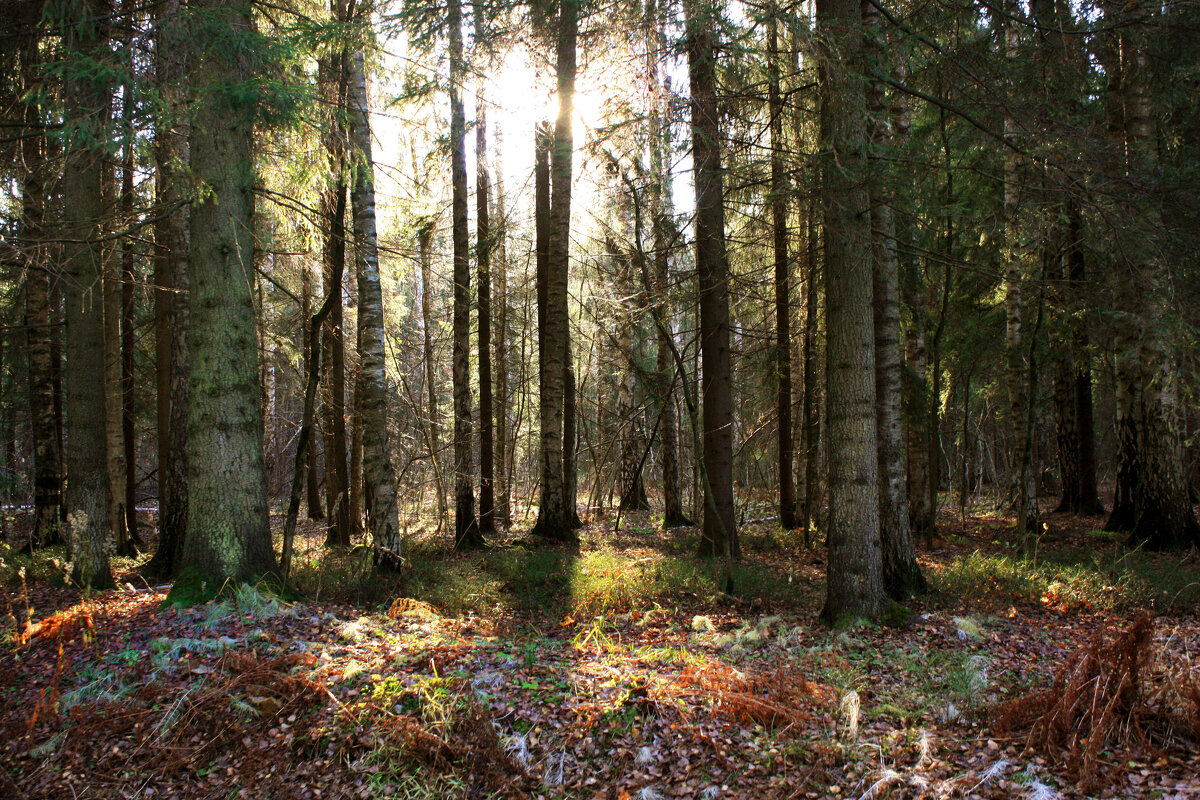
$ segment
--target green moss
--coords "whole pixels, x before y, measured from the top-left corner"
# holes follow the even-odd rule
[[[193,568],[187,567],[182,570],[162,604],[163,608],[185,608],[204,604],[216,598],[220,592],[223,586],[206,578]]]

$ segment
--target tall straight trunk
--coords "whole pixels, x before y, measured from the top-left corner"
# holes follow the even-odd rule
[[[639,357],[635,344],[634,329],[639,311],[632,276],[633,262],[640,255],[623,253],[612,238],[607,238],[606,243],[607,252],[613,262],[617,278],[616,287],[621,299],[621,310],[617,325],[617,358],[621,368],[617,376],[617,422],[619,434],[620,460],[619,480],[620,506],[621,511],[649,509],[643,478],[645,443],[638,420],[634,401],[636,374]]]
[[[927,312],[922,274],[914,259],[905,269],[905,293],[911,316],[905,339],[905,365],[908,379],[904,388],[904,411],[907,458],[907,496],[910,528],[913,538],[931,539],[935,522],[933,512],[928,440],[931,435],[928,410],[931,404],[927,372],[926,325]]]
[[[128,533],[125,494],[127,467],[124,438],[123,408],[124,392],[122,369],[123,360],[121,323],[123,315],[122,286],[123,249],[111,240],[103,246],[103,271],[102,294],[104,326],[104,352],[105,432],[107,471],[109,486],[109,508],[108,519],[116,554],[128,556],[137,554]],[[117,189],[116,164],[111,158],[105,158],[103,186],[107,236],[124,223],[121,216],[125,199]],[[125,143],[127,149],[133,135],[130,131]],[[132,151],[128,151],[130,168]],[[115,125],[109,128],[115,136]]]
[[[819,379],[818,292],[821,284],[818,262],[817,229],[818,203],[814,200],[809,202],[807,211],[806,264],[804,288],[803,364],[802,369],[804,394],[802,407],[803,425],[803,439],[802,458],[804,481],[804,501],[801,511],[802,517],[800,526],[804,532],[804,540],[806,547],[811,543],[810,533],[817,517],[820,494],[819,480],[821,383]]]
[[[540,378],[541,397],[540,404],[542,475],[539,514],[532,533],[550,540],[570,540],[575,519],[575,497],[569,492],[573,483],[566,475],[568,447],[565,421],[568,382],[574,384],[570,364],[568,288],[573,141],[571,128],[576,64],[576,45],[578,29],[578,0],[560,0],[556,52],[558,114],[549,148],[549,206],[546,210],[544,234],[545,239],[544,300],[544,323],[539,326],[543,353]]]
[[[1196,520],[1182,463],[1179,430],[1178,370],[1166,340],[1171,327],[1165,320],[1171,310],[1168,281],[1153,238],[1147,246],[1128,255],[1130,262],[1117,265],[1118,311],[1115,341],[1117,349],[1116,391],[1118,447],[1117,493],[1107,529],[1129,531],[1130,542],[1158,550],[1200,547],[1200,525]],[[1108,96],[1110,122],[1123,158],[1122,169],[1138,183],[1152,181],[1158,166],[1156,115],[1151,93],[1148,47],[1144,31],[1121,25],[1122,16],[1105,13],[1115,43],[1106,49],[1110,59],[1105,65],[1112,83]],[[1146,196],[1130,197],[1130,218],[1137,220],[1151,238],[1162,224],[1162,208],[1154,192]]]
[[[494,421],[491,348],[492,321],[491,310],[491,255],[493,242],[490,224],[489,205],[490,182],[488,170],[488,156],[485,89],[483,77],[477,95],[476,128],[476,178],[478,305],[478,363],[480,394],[479,407],[480,441],[480,482],[479,527],[481,535],[495,532],[494,439]],[[474,9],[476,36],[482,36],[483,12],[481,4],[475,4]]]
[[[360,380],[362,364],[361,353],[361,327],[355,329],[358,341],[350,367],[348,382],[353,389],[350,414],[349,451],[349,489],[348,494],[351,523],[353,531],[364,530],[365,511],[364,492],[364,479],[362,405],[362,397],[358,388]]]
[[[401,547],[396,478],[389,450],[385,332],[383,300],[379,269],[371,134],[364,54],[360,49],[353,56],[349,94],[352,142],[356,161],[352,199],[358,297],[358,334],[360,365],[356,389],[362,430],[363,481],[367,528],[372,539],[377,569],[398,569],[401,563]]]
[[[817,20],[825,50],[821,55],[820,157],[825,209],[825,257],[829,495],[827,600],[821,616],[830,624],[843,616],[878,619],[884,607],[880,534],[877,448],[874,329],[872,311],[871,221],[868,188],[869,182],[867,108],[861,76],[864,72],[863,30],[859,0],[817,0]]]
[[[345,271],[346,234],[345,221],[347,187],[344,178],[337,177],[333,186],[323,191],[321,201],[324,226],[322,250],[323,276],[327,295],[336,299],[325,322],[323,341],[326,362],[324,407],[326,420],[325,438],[325,488],[328,519],[326,546],[348,546],[351,542],[346,423],[345,331],[343,307],[343,285],[339,278]]]
[[[1096,427],[1092,407],[1092,369],[1088,354],[1092,343],[1088,341],[1087,324],[1073,314],[1069,321],[1072,350],[1075,356],[1071,365],[1067,391],[1075,422],[1074,461],[1076,465],[1074,512],[1083,515],[1097,515],[1104,512],[1104,504],[1100,502],[1096,471]],[[1067,202],[1067,290],[1075,303],[1087,297],[1087,262],[1084,256],[1084,215],[1078,201],[1072,199]]]
[[[429,458],[434,470],[439,516],[439,528],[446,515],[446,494],[440,442],[440,430],[441,426],[433,347],[433,329],[431,260],[433,221],[428,219],[418,230],[418,256],[420,265],[423,347],[423,360],[425,371],[425,388],[427,407],[427,421]]]
[[[495,352],[495,406],[497,410],[495,417],[495,454],[494,477],[498,485],[497,498],[494,515],[496,522],[507,528],[511,523],[511,476],[508,469],[509,433],[508,335],[507,230],[506,201],[503,179],[503,169],[498,169],[495,180],[495,208],[494,251],[496,255],[493,341]],[[500,133],[497,129],[495,152],[502,153]]]
[[[450,136],[452,185],[452,222],[453,268],[452,377],[454,424],[453,440],[455,513],[455,546],[460,549],[481,547],[485,544],[476,514],[472,469],[472,431],[469,363],[470,345],[470,286],[465,128],[465,112],[461,94],[466,71],[463,53],[461,0],[449,0],[450,74],[450,99],[451,113]]]
[[[872,144],[868,178],[870,195],[872,238],[872,278],[875,361],[877,450],[880,511],[879,519],[885,592],[894,599],[903,600],[928,589],[916,559],[907,502],[903,417],[903,370],[900,334],[899,272],[894,211],[893,179],[889,158],[893,146],[892,130],[903,131],[908,125],[903,97],[896,97],[896,107],[889,109],[884,84],[873,80],[866,89]],[[863,25],[867,32],[867,57],[878,75],[887,71],[881,15],[875,4],[863,2]]]
[[[319,326],[315,336],[309,323],[312,317],[312,273],[308,263],[304,262],[301,267],[301,318],[304,324],[302,335],[302,354],[303,374],[309,376],[314,359],[319,360]],[[304,450],[306,484],[305,489],[307,512],[309,520],[322,520],[324,516],[321,500],[319,478],[316,470],[317,460],[315,443],[311,431]]]
[[[23,111],[25,129],[21,144],[21,214],[19,226],[19,242],[31,263],[26,275],[25,312],[30,419],[33,459],[34,517],[28,549],[63,542],[60,518],[62,503],[62,451],[55,418],[55,390],[53,376],[52,343],[58,336],[51,306],[50,264],[45,251],[46,226],[45,139],[42,133],[43,118],[32,93],[41,73],[37,31],[23,39],[20,53],[22,86],[27,98]]]
[[[658,401],[661,405],[657,438],[662,471],[662,488],[664,503],[663,528],[670,528],[692,524],[684,513],[681,494],[678,443],[678,424],[674,398],[676,371],[672,350],[673,318],[670,291],[670,255],[673,208],[671,193],[672,185],[669,163],[672,148],[670,127],[666,120],[668,107],[669,81],[659,70],[659,52],[665,52],[665,35],[656,0],[648,0],[645,13],[646,21],[647,70],[654,95],[649,117],[650,153],[652,192],[650,199],[653,242],[652,302],[658,304],[658,315],[664,324],[656,332],[656,365]]]
[[[322,142],[329,173],[328,182],[320,196],[320,209],[322,225],[322,269],[326,296],[334,298],[326,318],[322,339],[325,366],[323,407],[324,417],[325,508],[327,517],[326,547],[350,546],[354,527],[350,508],[346,418],[346,349],[342,277],[345,273],[347,237],[345,222],[347,201],[347,153],[346,130],[340,112],[347,107],[349,72],[348,53],[342,47],[332,54],[323,58],[318,66],[318,80],[328,111],[323,121]],[[335,20],[344,21],[347,13],[341,0],[332,0],[331,14]]]
[[[144,544],[138,534],[136,511],[136,470],[135,375],[136,321],[135,308],[136,257],[133,240],[127,239],[122,243],[121,286],[121,412],[123,452],[125,466],[123,486],[125,526],[129,539],[129,550],[134,554]],[[127,141],[122,183],[122,218],[125,224],[131,224],[134,217],[134,164],[132,138]]]
[[[245,36],[252,32],[251,4],[245,0],[191,0],[193,7],[213,24],[192,40],[204,55],[190,72],[201,99],[192,104],[191,148],[193,177],[211,190],[193,203],[191,218],[189,365],[191,382],[188,436],[190,498],[187,530],[181,564],[218,584],[225,578],[252,581],[276,570],[269,529],[253,291],[253,189],[254,185],[253,142],[254,107],[228,87],[229,76],[240,72],[239,54],[225,45],[230,31]]]
[[[790,314],[790,282],[787,237],[788,200],[790,191],[784,167],[784,153],[786,146],[783,134],[784,111],[780,87],[782,60],[779,52],[777,10],[773,5],[768,35],[769,64],[768,101],[770,116],[771,154],[771,203],[773,242],[776,337],[774,354],[777,385],[776,419],[778,446],[779,513],[781,527],[787,531],[796,527],[796,507],[793,470],[794,453],[792,415],[792,380]]]
[[[186,26],[183,21],[184,0],[166,0],[157,11],[156,76],[168,113],[159,119],[155,132],[156,192],[158,205],[169,211],[155,224],[154,301],[158,447],[159,512],[157,549],[146,570],[152,574],[171,576],[179,571],[189,515],[189,492],[188,423],[190,399],[189,331],[190,323],[190,207],[185,200],[189,191],[190,127],[186,103]]]
[[[71,76],[64,85],[65,120],[78,128],[66,147],[62,183],[63,255],[66,280],[64,299],[66,334],[65,399],[68,539],[73,567],[71,580],[78,585],[103,588],[113,584],[109,559],[113,548],[109,518],[110,489],[106,467],[106,411],[103,304],[99,299],[103,290],[104,250],[102,242],[104,154],[93,143],[106,141],[107,104],[111,101],[106,89],[89,79]],[[65,9],[65,45],[70,55],[87,59],[101,58],[107,47],[107,31],[103,23],[111,9],[101,0],[87,0]]]
[[[696,265],[699,288],[699,321],[701,342],[703,413],[703,451],[704,515],[699,552],[703,556],[736,557],[739,552],[734,515],[733,468],[733,431],[728,270],[725,240],[723,182],[715,72],[716,49],[715,22],[709,11],[690,0],[686,10],[686,33],[691,103],[691,117],[696,205]]]
[[[1023,553],[1028,547],[1038,517],[1033,486],[1032,452],[1027,404],[1031,402],[1027,389],[1029,366],[1026,359],[1027,345],[1023,328],[1024,306],[1022,291],[1026,276],[1021,211],[1021,165],[1016,149],[1016,122],[1011,113],[1006,111],[1004,122],[1004,186],[1003,199],[1005,272],[1004,279],[1006,321],[1005,347],[1006,351],[1006,376],[1009,398],[1009,421],[1012,438],[1011,478],[1013,506],[1017,513],[1016,534]],[[1009,17],[1003,24],[1006,60],[1013,63],[1019,56],[1016,17]]]

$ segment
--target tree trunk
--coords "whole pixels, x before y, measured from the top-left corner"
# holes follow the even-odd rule
[[[773,239],[776,338],[774,354],[777,384],[776,421],[778,444],[779,514],[781,527],[787,531],[796,527],[796,507],[793,471],[794,456],[792,414],[792,385],[790,317],[790,283],[787,238],[788,201],[790,190],[784,168],[784,153],[786,146],[783,134],[783,120],[784,112],[780,86],[782,60],[779,52],[777,8],[772,6],[768,37],[769,64],[768,101],[770,117],[771,155],[771,204]]]
[[[434,322],[432,310],[431,243],[434,222],[427,219],[417,230],[418,254],[421,273],[421,293],[423,341],[423,358],[425,373],[429,457],[434,471],[439,517],[439,528],[447,514],[443,464],[440,441],[440,420],[433,345],[433,328]]]
[[[868,161],[867,110],[861,78],[864,71],[863,32],[859,0],[817,0],[817,19],[826,50],[821,56],[820,154],[825,208],[825,258],[829,480],[829,559],[826,603],[821,616],[830,624],[843,617],[877,619],[884,607],[879,512],[874,341],[871,278],[871,223],[868,190]]]
[[[55,394],[52,343],[58,336],[56,317],[51,314],[50,264],[45,251],[46,226],[45,141],[41,108],[35,105],[33,91],[41,73],[37,31],[23,39],[20,53],[22,86],[27,95],[23,118],[26,129],[21,142],[21,210],[19,243],[31,263],[26,275],[25,322],[27,333],[30,427],[33,450],[34,517],[28,549],[63,542],[60,520],[62,506],[62,451],[55,418]]]
[[[449,0],[450,74],[450,102],[451,110],[450,139],[452,175],[453,311],[452,379],[454,418],[453,448],[455,487],[455,547],[460,550],[485,546],[476,515],[472,469],[472,430],[469,364],[470,342],[470,286],[465,128],[465,113],[461,93],[466,75],[462,37],[462,13],[460,0]]]
[[[656,337],[656,372],[658,377],[659,429],[657,437],[662,470],[662,489],[664,501],[663,527],[667,529],[692,524],[684,513],[681,494],[678,443],[678,424],[675,403],[676,367],[672,353],[673,317],[670,290],[670,253],[673,223],[672,183],[669,165],[672,149],[671,130],[667,120],[669,105],[669,85],[659,69],[659,54],[665,51],[666,38],[656,0],[649,0],[646,7],[647,33],[647,68],[654,97],[649,115],[650,155],[652,190],[650,200],[652,216],[653,252],[653,302],[658,305],[658,315],[663,324]]]
[[[542,471],[541,500],[533,534],[551,540],[573,539],[572,527],[575,520],[575,498],[570,493],[573,483],[565,473],[569,451],[565,419],[568,383],[574,383],[570,363],[568,288],[573,140],[571,130],[574,86],[575,80],[578,0],[560,0],[560,15],[557,33],[556,62],[559,108],[552,139],[548,146],[550,192],[543,234],[545,239],[544,300],[544,324],[539,325],[543,356],[540,379],[541,397],[540,407]]]
[[[1172,308],[1165,295],[1169,290],[1153,239],[1148,246],[1129,253],[1129,263],[1118,265],[1118,309],[1121,313],[1116,323],[1117,371],[1116,391],[1118,447],[1117,493],[1107,529],[1129,531],[1131,543],[1158,550],[1200,547],[1200,525],[1196,521],[1183,469],[1178,427],[1177,368],[1164,340],[1171,327],[1165,321]],[[1109,94],[1110,114],[1124,160],[1124,171],[1150,183],[1158,165],[1156,117],[1150,94],[1147,46],[1140,31],[1120,24],[1121,19],[1105,15],[1111,30],[1108,36],[1118,37],[1114,61],[1105,64],[1113,85]],[[1131,199],[1130,219],[1137,219],[1151,237],[1160,229],[1162,213],[1157,196],[1139,194]]]
[[[104,589],[113,584],[109,559],[113,548],[109,518],[110,489],[106,468],[106,392],[96,390],[105,386],[103,291],[104,254],[102,242],[104,154],[91,143],[106,141],[108,91],[87,78],[69,78],[64,86],[65,119],[78,128],[66,147],[62,184],[63,254],[66,277],[64,299],[66,330],[65,400],[68,537],[73,568],[71,578],[74,584]],[[107,47],[107,30],[101,25],[112,9],[98,0],[86,0],[73,7],[74,15],[66,21],[66,45],[68,53],[87,59],[101,58]]]
[[[866,88],[872,145],[868,166],[872,233],[872,278],[875,360],[877,449],[880,511],[879,517],[884,589],[893,599],[904,600],[928,589],[916,559],[907,503],[904,430],[902,425],[903,371],[900,335],[899,270],[893,209],[893,177],[889,165],[893,128],[902,131],[908,126],[903,96],[897,96],[895,109],[888,109],[884,84],[874,81]],[[866,55],[873,73],[885,75],[888,70],[881,16],[877,6],[865,1],[862,6],[868,45]]]
[[[634,330],[638,310],[635,300],[637,295],[632,278],[632,261],[639,255],[623,253],[612,239],[608,237],[606,244],[617,278],[616,288],[621,300],[620,316],[617,322],[617,357],[621,366],[617,379],[617,418],[620,452],[620,476],[619,480],[620,510],[624,511],[649,509],[643,478],[645,443],[637,418],[638,414],[634,399],[638,356],[634,342]]]
[[[1003,197],[1005,273],[1004,280],[1006,318],[1006,377],[1010,401],[1009,410],[1012,439],[1011,502],[1017,514],[1016,533],[1022,554],[1028,550],[1038,517],[1032,462],[1031,429],[1028,423],[1030,398],[1027,391],[1029,368],[1026,355],[1028,349],[1023,328],[1024,306],[1022,292],[1026,277],[1022,223],[1020,215],[1022,182],[1016,140],[1016,123],[1010,111],[1004,116],[1004,188]],[[1013,64],[1018,57],[1018,31],[1015,17],[1007,16],[1003,23],[1006,59]]]
[[[819,467],[821,450],[820,431],[821,384],[818,378],[820,367],[817,349],[819,345],[818,324],[819,315],[818,293],[821,283],[818,266],[817,223],[818,203],[813,199],[807,209],[806,267],[804,290],[803,367],[803,437],[802,460],[804,480],[804,499],[801,523],[806,548],[811,542],[810,533],[819,512],[820,491],[819,480]]]
[[[253,293],[253,107],[228,88],[229,76],[240,73],[240,55],[224,45],[231,31],[243,36],[252,33],[251,5],[244,0],[191,0],[197,12],[213,22],[193,39],[203,54],[191,71],[200,99],[192,104],[191,148],[193,177],[211,191],[193,203],[190,224],[191,248],[191,293],[189,343],[191,385],[188,436],[190,503],[182,563],[218,585],[226,578],[253,581],[276,570],[269,529]]]
[[[134,242],[127,238],[122,244],[121,328],[121,345],[122,435],[125,468],[123,486],[125,521],[129,547],[126,554],[133,555],[144,545],[138,533],[136,511],[136,470],[135,377],[134,373],[136,341],[135,292],[136,275]],[[134,179],[133,141],[132,134],[127,142],[122,185],[122,218],[128,226],[134,218]]]
[[[508,337],[507,230],[506,200],[503,181],[503,170],[499,169],[496,174],[495,249],[496,257],[495,284],[496,291],[493,341],[495,348],[495,397],[497,412],[495,416],[495,457],[494,476],[498,484],[498,499],[495,509],[495,520],[507,529],[511,524],[511,476],[508,469],[509,433]],[[500,133],[497,129],[495,151],[501,154]]]
[[[350,101],[352,142],[357,163],[352,198],[358,296],[358,329],[360,369],[356,388],[362,429],[364,503],[368,530],[373,542],[376,568],[397,570],[402,562],[396,479],[388,446],[388,424],[384,310],[379,268],[371,134],[364,55],[361,50],[354,54],[351,75]]]
[[[189,330],[190,318],[190,207],[187,202],[190,156],[190,124],[186,107],[186,25],[182,15],[185,0],[168,0],[158,9],[156,55],[157,79],[172,125],[160,120],[155,132],[156,186],[158,204],[168,210],[166,217],[155,224],[155,311],[159,505],[157,549],[145,571],[153,575],[172,576],[179,572],[189,513],[188,421],[190,402]]]
[[[319,361],[319,348],[317,344],[320,332],[319,326],[315,335],[308,323],[313,315],[311,302],[312,294],[312,275],[308,263],[304,262],[301,267],[301,317],[305,322],[302,334],[302,354],[303,374],[307,376],[311,371],[310,367],[315,360]],[[316,470],[317,462],[315,438],[310,430],[309,441],[304,450],[306,483],[306,500],[308,519],[313,520],[322,520],[324,516],[321,503],[319,477]]]
[[[733,430],[729,317],[728,268],[725,241],[723,184],[720,145],[719,114],[715,89],[716,40],[714,20],[692,0],[687,7],[686,36],[690,85],[696,213],[696,266],[699,285],[699,321],[701,342],[703,413],[703,451],[704,515],[699,552],[701,556],[737,557],[739,553],[734,515],[733,470]]]
[[[477,97],[476,126],[476,156],[477,174],[476,187],[477,227],[478,317],[478,363],[480,394],[479,409],[480,431],[480,485],[479,528],[481,535],[495,532],[494,439],[494,416],[492,384],[491,341],[492,328],[491,305],[491,276],[490,271],[492,240],[489,212],[490,181],[488,171],[488,159],[485,89],[482,77]],[[474,10],[476,37],[482,36],[483,18],[482,5],[476,4]]]
[[[345,222],[347,199],[346,156],[346,132],[340,110],[347,107],[349,71],[348,54],[340,47],[335,53],[322,59],[318,66],[318,81],[329,110],[323,121],[322,140],[329,173],[328,181],[319,199],[322,225],[322,268],[326,294],[335,298],[327,317],[322,338],[325,365],[323,406],[324,418],[325,507],[327,518],[326,547],[346,547],[351,544],[353,529],[349,499],[350,483],[347,460],[345,338],[343,283],[339,277],[345,274],[347,232]],[[346,14],[343,4],[334,0],[330,11],[335,20],[344,21]]]

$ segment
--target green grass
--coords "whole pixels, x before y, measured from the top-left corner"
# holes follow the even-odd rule
[[[1074,608],[1095,608],[1109,610],[1152,608],[1161,613],[1180,613],[1200,608],[1200,567],[1179,555],[1152,553],[1119,545],[1108,547],[1098,544],[1096,548],[1084,550],[1056,550],[1043,552],[1036,561],[1008,555],[974,552],[957,558],[945,567],[931,572],[932,583],[937,590],[953,596],[999,602],[1046,603]]]
[[[649,607],[658,602],[683,603],[705,603],[717,598],[716,584],[710,562],[680,556],[643,553],[636,555],[609,549],[581,552],[563,548],[528,548],[520,545],[455,557],[415,549],[409,551],[412,565],[406,580],[406,594],[433,605],[441,614],[454,615],[499,609],[529,612],[547,609],[562,617],[590,618],[599,615],[612,615]],[[735,593],[743,599],[777,603],[790,595],[787,581],[767,569],[741,563],[734,568]]]

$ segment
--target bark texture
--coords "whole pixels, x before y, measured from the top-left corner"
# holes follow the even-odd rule
[[[367,526],[374,550],[376,568],[397,570],[402,562],[396,478],[388,446],[389,439],[384,311],[379,265],[370,120],[364,57],[361,50],[354,54],[351,68],[350,103],[355,164],[352,202],[358,296],[358,335],[360,363],[356,390],[362,429],[363,481]]]
[[[268,521],[261,399],[256,348],[253,257],[253,141],[254,105],[229,84],[229,76],[241,73],[237,50],[229,46],[229,37],[252,41],[251,4],[242,0],[191,0],[191,4],[209,23],[192,34],[198,52],[191,75],[201,99],[192,104],[191,149],[193,178],[208,190],[193,202],[190,223],[190,314],[189,341],[190,403],[188,420],[189,510],[181,563],[209,581],[238,580],[253,581],[276,571]]]
[[[821,44],[820,160],[825,211],[825,261],[829,492],[827,600],[821,616],[831,623],[842,617],[878,618],[884,606],[880,536],[871,268],[871,223],[868,190],[868,159],[867,111],[862,80],[864,70],[863,37],[859,0],[817,0],[817,19]]]
[[[545,148],[548,159],[549,196],[544,219],[545,260],[544,277],[544,303],[539,302],[539,310],[544,309],[544,321],[539,326],[542,354],[540,381],[541,394],[539,414],[541,425],[542,483],[538,519],[533,530],[534,534],[550,540],[571,540],[576,515],[574,496],[570,493],[572,482],[566,476],[568,448],[565,418],[569,379],[573,383],[570,367],[568,288],[573,140],[571,127],[575,78],[578,0],[561,0],[556,49],[556,63],[559,109],[552,137]],[[541,220],[543,209],[539,202],[538,215]]]
[[[485,545],[476,514],[472,468],[472,418],[469,362],[470,346],[470,286],[465,129],[465,114],[461,91],[466,75],[462,37],[462,12],[460,0],[449,0],[450,75],[450,101],[451,111],[450,134],[452,189],[453,305],[452,379],[454,418],[453,440],[455,517],[455,545],[457,549],[476,548]]]
[[[113,584],[110,563],[113,546],[108,520],[110,495],[106,466],[106,404],[104,360],[103,277],[103,154],[93,143],[104,141],[108,133],[103,127],[110,95],[102,80],[76,73],[67,78],[64,89],[65,116],[69,126],[75,126],[75,134],[66,144],[62,184],[63,255],[66,277],[64,297],[67,360],[64,371],[66,435],[65,463],[68,479],[65,496],[72,583],[103,589]],[[88,59],[100,58],[107,47],[105,21],[112,8],[102,0],[87,0],[57,8],[66,27],[65,45],[70,56]]]
[[[699,317],[701,341],[704,514],[699,552],[703,556],[736,557],[739,553],[734,515],[732,390],[729,318],[728,264],[725,241],[723,179],[721,162],[719,117],[715,78],[716,56],[715,21],[709,12],[694,0],[687,5],[686,39],[691,97],[691,117],[696,205],[696,264],[699,287]]]
[[[190,402],[189,334],[190,320],[190,206],[186,203],[190,148],[190,122],[186,105],[186,34],[181,18],[185,0],[166,0],[158,13],[157,80],[169,113],[159,120],[155,133],[155,158],[157,165],[156,198],[168,216],[156,223],[154,257],[156,361],[159,505],[157,549],[146,570],[154,575],[175,575],[179,571],[189,512],[188,418]]]

